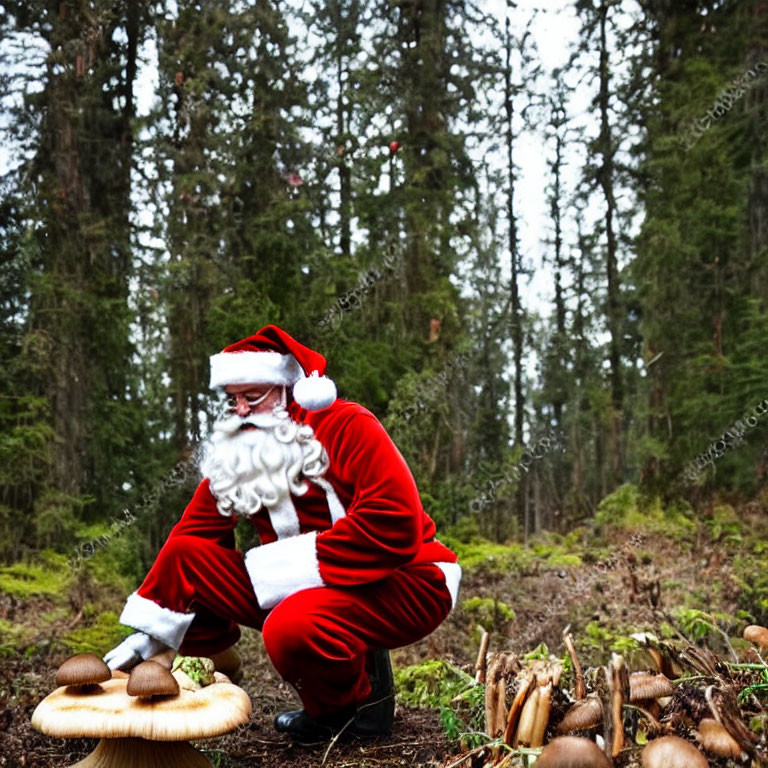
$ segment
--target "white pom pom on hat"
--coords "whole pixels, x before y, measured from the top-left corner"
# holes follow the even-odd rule
[[[210,387],[215,388],[235,384],[274,384],[292,387],[294,399],[300,407],[312,411],[321,410],[328,407],[335,401],[337,394],[335,383],[325,375],[326,361],[322,355],[301,344],[277,326],[271,325],[259,330],[256,334],[224,348],[221,353],[211,356],[211,376]]]
[[[299,380],[293,387],[293,398],[301,407],[311,411],[321,410],[328,407],[336,400],[337,394],[336,386],[333,380],[325,376],[320,376],[319,372],[315,371],[308,377]]]

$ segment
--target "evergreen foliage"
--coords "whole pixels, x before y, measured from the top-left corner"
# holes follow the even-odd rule
[[[414,471],[426,509],[437,521],[499,542],[606,516],[631,488],[696,501],[703,493],[728,488],[750,495],[765,485],[764,422],[743,425],[765,398],[768,264],[764,39],[766,19],[757,0],[668,4],[629,0],[574,0],[581,36],[566,69],[544,74],[519,10],[455,0],[340,0],[307,2],[34,0],[6,3],[0,11],[0,131],[7,150],[0,190],[0,562],[14,562],[51,547],[70,556],[100,535],[118,553],[109,565],[135,581],[158,550],[196,481],[194,470],[166,481],[204,437],[218,406],[208,391],[208,355],[268,323],[276,323],[326,355],[341,395],[361,402],[381,417]],[[518,183],[520,152],[530,134],[538,134],[549,168],[540,185],[552,225],[540,255],[522,253]],[[538,267],[552,271],[551,307],[534,310],[526,282]],[[693,479],[683,469],[730,429],[733,441]],[[593,94],[592,114],[582,122],[573,99],[579,82]],[[562,432],[562,448],[536,453],[537,441]],[[572,185],[567,165],[578,152],[583,159],[579,183]],[[126,509],[141,511],[116,534],[114,526]]]

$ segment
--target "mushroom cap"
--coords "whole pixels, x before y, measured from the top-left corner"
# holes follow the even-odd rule
[[[127,679],[113,678],[101,684],[102,690],[95,694],[87,695],[76,689],[64,687],[57,688],[37,706],[32,717],[32,726],[47,735],[59,738],[68,737],[111,738],[135,737],[160,741],[182,741],[218,736],[250,720],[251,703],[247,694],[240,687],[227,683],[215,683],[195,692],[182,690],[177,697],[154,699],[129,697],[126,692]]]
[[[630,690],[630,702],[634,702],[670,696],[674,693],[674,687],[671,682],[665,675],[646,672],[636,672],[631,674],[629,678]]]
[[[642,768],[708,768],[708,761],[698,749],[684,739],[674,736],[664,736],[648,743],[642,751]]]
[[[723,725],[713,719],[707,718],[701,720],[698,727],[699,740],[704,749],[720,757],[726,757],[739,758],[741,755],[741,749],[739,745]]]
[[[133,668],[127,682],[126,691],[129,696],[177,695],[179,691],[179,684],[168,669],[158,662],[150,661],[145,661]]]
[[[562,736],[554,739],[543,750],[536,762],[536,768],[611,768],[611,762],[595,743],[589,739],[572,736]]]
[[[768,647],[768,629],[759,625],[750,625],[745,628],[743,635],[744,639],[763,648]]]
[[[603,710],[601,701],[596,696],[589,696],[586,698],[575,702],[566,713],[563,719],[556,730],[560,733],[564,733],[573,731],[586,730],[601,724],[603,721]]]
[[[81,685],[91,685],[100,683],[110,679],[112,675],[111,671],[105,662],[99,657],[92,653],[83,653],[72,656],[61,664],[57,671],[56,682],[58,686]]]

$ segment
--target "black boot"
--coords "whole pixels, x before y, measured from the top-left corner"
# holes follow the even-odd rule
[[[342,730],[344,736],[363,738],[372,738],[389,735],[392,729],[394,714],[394,680],[388,651],[382,649],[369,651],[366,658],[366,668],[372,688],[371,694],[366,702],[360,705],[356,714],[354,708],[314,718],[308,715],[303,709],[286,712],[277,716],[274,722],[276,731],[286,733],[300,743],[311,743],[327,741]]]
[[[276,716],[274,721],[275,729],[279,732],[286,733],[293,739],[301,743],[309,744],[319,742],[328,741],[339,731],[353,719],[355,715],[354,707],[345,711],[315,718],[308,715],[303,709],[285,712]]]
[[[392,732],[395,704],[394,681],[389,651],[385,649],[378,649],[367,652],[366,667],[372,689],[368,700],[359,707],[354,723],[347,729],[352,736],[367,737],[388,736]]]

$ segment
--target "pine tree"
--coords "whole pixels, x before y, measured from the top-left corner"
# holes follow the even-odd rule
[[[643,114],[648,130],[644,166],[647,181],[642,190],[647,213],[640,240],[635,270],[642,297],[642,325],[650,370],[646,394],[650,419],[645,458],[645,479],[677,493],[690,485],[681,479],[681,470],[764,397],[759,384],[765,374],[764,356],[754,356],[754,345],[764,333],[766,318],[764,297],[754,289],[765,282],[766,266],[760,238],[761,202],[759,175],[753,153],[762,151],[750,141],[765,97],[750,66],[754,63],[757,24],[745,22],[760,4],[709,3],[663,10],[650,5],[646,10],[651,24],[656,77]],[[754,482],[753,453],[744,446],[719,460],[717,472],[728,482]],[[702,479],[712,473],[703,463]]]
[[[6,63],[13,74],[7,82],[23,91],[24,109],[15,111],[12,129],[23,160],[5,184],[15,207],[17,226],[23,229],[24,274],[28,293],[14,321],[20,342],[12,365],[20,379],[10,388],[20,394],[13,411],[30,407],[29,395],[37,398],[34,419],[40,426],[39,451],[46,426],[55,437],[44,450],[48,475],[27,491],[26,503],[33,503],[38,540],[64,547],[85,502],[95,499],[94,514],[103,515],[120,504],[122,483],[131,484],[138,464],[124,449],[135,437],[133,424],[140,407],[130,399],[132,387],[128,292],[131,270],[130,213],[130,181],[134,108],[133,85],[137,68],[137,51],[146,26],[146,3],[116,4],[105,2],[9,3],[0,19],[1,34],[39,44],[46,55],[31,67],[9,48]],[[29,78],[37,79],[39,88],[28,87]]]

